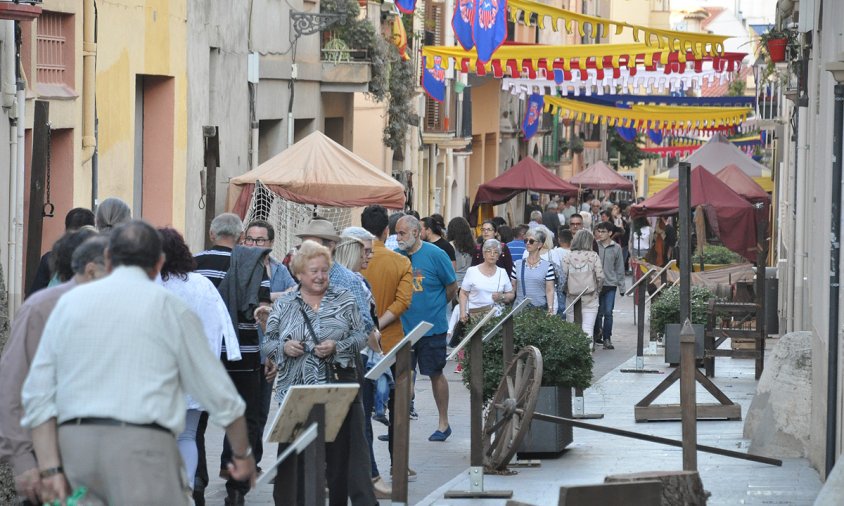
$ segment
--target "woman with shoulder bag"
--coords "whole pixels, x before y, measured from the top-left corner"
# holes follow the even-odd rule
[[[279,365],[276,383],[276,400],[281,404],[291,387],[297,385],[320,385],[332,383],[358,383],[357,354],[368,343],[359,310],[351,293],[346,290],[332,288],[329,284],[329,271],[332,263],[330,250],[314,241],[304,241],[291,263],[292,273],[301,283],[296,290],[286,293],[275,302],[266,324],[266,339],[262,350]],[[346,505],[349,499],[348,470],[352,443],[351,438],[364,437],[362,426],[356,428],[350,423],[353,418],[363,419],[361,398],[359,393],[351,406],[334,441],[326,444],[326,473],[330,505]],[[303,495],[293,499],[286,496],[287,492],[280,486],[283,480],[277,480],[272,493],[276,504],[304,503]],[[355,458],[363,458],[369,468],[369,455],[363,452]],[[353,504],[361,504],[360,500],[351,499]],[[287,446],[280,443],[279,453]],[[373,494],[371,503],[377,504]]]
[[[555,270],[546,252],[545,258],[540,254],[546,246],[546,241],[551,242],[551,234],[545,226],[538,226],[528,231],[525,236],[526,257],[516,261],[510,275],[516,291],[516,304],[529,297],[531,306],[547,309],[548,315],[556,314],[555,301]]]
[[[489,239],[484,242],[483,247],[484,262],[468,269],[461,285],[459,311],[459,321],[468,326],[472,320],[478,320],[492,310],[496,316],[501,314],[503,305],[512,302],[514,295],[513,288],[506,272],[496,264],[501,253],[501,243],[495,239]]]
[[[572,241],[571,251],[563,260],[563,269],[566,280],[566,287],[567,301],[573,301],[579,294],[583,293],[580,299],[581,313],[581,325],[584,332],[589,338],[590,346],[594,346],[593,341],[594,324],[596,319],[599,307],[599,296],[604,280],[603,268],[598,254],[593,251],[592,247],[594,239],[592,233],[587,230],[579,230]],[[574,323],[574,304],[566,314],[566,319]]]

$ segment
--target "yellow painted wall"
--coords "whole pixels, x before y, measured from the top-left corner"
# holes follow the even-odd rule
[[[610,14],[600,16],[614,20],[642,26],[650,26],[651,4],[650,0],[611,0],[610,5]],[[616,35],[614,30],[610,30],[609,42],[613,44],[622,43],[630,43],[634,42],[633,35],[633,31],[629,29],[625,29],[621,34]],[[640,38],[639,42],[643,42]]]
[[[186,155],[187,133],[186,0],[113,0],[109,2],[98,2],[97,106],[99,119],[99,199],[115,195],[133,206],[134,157],[135,91],[137,74],[174,77],[174,120],[172,225],[179,229],[184,229],[185,213]]]
[[[499,160],[498,156],[500,100],[500,82],[495,79],[490,79],[481,86],[472,86],[472,128],[473,138],[472,153],[469,162],[468,184],[466,190],[469,197],[474,200],[479,185],[492,179],[498,175]]]

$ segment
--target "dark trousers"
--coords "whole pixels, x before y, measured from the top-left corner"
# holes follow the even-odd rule
[[[613,322],[613,316],[614,306],[617,288],[614,286],[604,286],[599,296],[599,307],[594,328],[594,336],[600,336],[605,341],[610,341],[612,336]]]
[[[373,445],[372,414],[375,400],[375,382],[370,380],[364,379],[362,387],[362,404],[365,422],[365,434],[368,445],[371,464],[371,478],[379,477],[379,471],[375,459]]]
[[[257,442],[253,447],[253,453],[255,458],[256,464],[260,464],[263,456],[263,435],[269,415],[273,387],[273,383],[266,381],[262,374],[260,392],[260,407],[258,423],[258,432],[259,436]]]
[[[245,416],[247,425],[249,444],[254,450],[260,441],[262,434],[259,427],[259,423],[261,407],[261,384],[264,380],[262,369],[252,371],[229,371],[229,375],[239,394],[244,400],[246,404]],[[228,492],[238,491],[245,495],[250,489],[250,481],[240,481],[229,479],[226,483],[226,488]],[[227,469],[227,465],[231,462],[231,449],[228,440],[224,438],[220,464],[220,469]]]
[[[209,482],[209,477],[207,467],[205,444],[205,434],[207,427],[209,414],[203,410],[200,417],[199,423],[197,428],[196,441],[198,453],[198,463],[195,475],[193,496],[197,506],[204,506],[204,491]]]

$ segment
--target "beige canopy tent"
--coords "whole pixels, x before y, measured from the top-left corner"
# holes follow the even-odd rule
[[[249,209],[256,182],[260,181],[263,186],[286,201],[309,205],[347,208],[379,204],[390,209],[403,209],[405,202],[404,187],[400,182],[326,136],[321,132],[315,131],[284,151],[263,163],[253,170],[231,179],[229,183],[226,209],[245,218]]]

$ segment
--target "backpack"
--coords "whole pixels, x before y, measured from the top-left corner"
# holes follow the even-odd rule
[[[576,296],[585,290],[584,294],[591,294],[596,291],[597,285],[595,272],[592,263],[587,259],[579,261],[569,255],[566,259],[569,266],[567,280],[567,291],[568,295]]]

